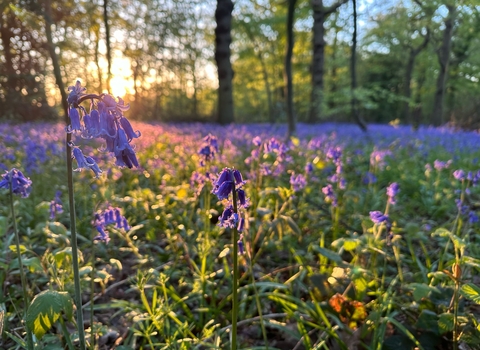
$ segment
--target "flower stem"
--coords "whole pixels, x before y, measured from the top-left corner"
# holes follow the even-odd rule
[[[25,315],[26,315],[28,308],[30,302],[28,296],[26,286],[26,279],[23,267],[22,259],[21,257],[20,242],[16,219],[14,204],[12,184],[12,179],[13,175],[11,172],[10,177],[10,201],[13,226],[16,244],[16,248],[20,274],[21,278],[22,290],[23,294]],[[25,324],[27,339],[27,348],[30,350],[34,349],[33,339],[31,331],[26,323]]]
[[[76,225],[75,206],[74,195],[73,178],[72,149],[71,138],[71,134],[67,132],[66,141],[67,174],[67,182],[69,199],[70,215],[70,226],[71,236],[72,254],[74,278],[75,299],[74,297],[77,310],[77,324],[79,339],[79,350],[85,350],[85,337],[83,317],[80,280],[79,272],[78,253]]]
[[[233,259],[233,272],[232,295],[232,317],[231,340],[231,349],[233,350],[237,349],[237,329],[238,307],[238,297],[237,292],[239,275],[238,270],[238,247],[237,243],[238,239],[238,234],[237,227],[234,227],[232,231]],[[237,202],[236,190],[235,185],[232,191],[232,195],[233,209],[234,213],[238,213]]]

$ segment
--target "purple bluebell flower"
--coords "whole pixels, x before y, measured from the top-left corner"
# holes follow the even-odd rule
[[[234,180],[234,176],[232,170],[228,168],[224,168],[218,177],[217,181],[215,181],[214,186],[212,193],[216,195],[219,200],[227,199],[232,191],[235,187]]]
[[[333,207],[336,207],[338,203],[337,202],[337,198],[334,192],[333,187],[331,184],[328,184],[328,185],[322,188],[322,191],[325,196],[325,200],[327,203],[331,203]]]
[[[95,226],[95,227],[98,233],[98,235],[94,237],[94,241],[98,240],[103,242],[107,244],[110,240],[110,238],[108,233],[109,232],[105,230],[104,226],[100,225]]]
[[[262,139],[258,136],[254,137],[252,141],[255,146],[259,147],[262,143]]]
[[[293,172],[290,178],[290,183],[294,192],[297,192],[303,189],[307,184],[307,182],[304,176],[305,175],[299,174],[295,175]]]
[[[61,194],[61,191],[57,191],[54,199],[50,203],[50,220],[53,220],[59,214],[63,213],[63,204],[60,198]]]
[[[340,147],[331,147],[327,150],[326,155],[326,157],[329,159],[333,160],[334,164],[335,163],[341,162],[342,152],[342,148]]]
[[[368,171],[365,175],[363,179],[363,183],[368,185],[369,184],[373,184],[377,182],[377,180],[376,176],[372,173]]]
[[[126,167],[130,168],[139,166],[136,155],[130,143],[133,139],[141,136],[140,131],[135,131],[129,121],[124,117],[123,113],[129,109],[129,105],[125,105],[125,102],[119,98],[117,102],[111,95],[86,95],[85,90],[78,80],[75,86],[69,87],[70,94],[68,98],[70,123],[66,131],[81,131],[81,136],[85,138],[103,138],[105,141],[105,150],[114,154],[116,158],[116,164],[121,167]],[[78,164],[77,170],[88,168],[92,169],[97,177],[102,172],[92,157],[84,157],[79,150],[74,147],[73,154]],[[87,99],[92,99],[90,112],[78,104]],[[98,100],[98,103],[94,104],[93,100]],[[83,126],[81,114],[83,116]]]
[[[374,224],[379,224],[384,223],[382,222],[388,223],[389,219],[389,216],[379,211],[370,211],[370,218]]]
[[[391,154],[392,154],[390,150],[375,150],[371,153],[370,158],[370,163],[372,167],[382,170],[386,165],[386,161],[385,160],[387,156],[391,156]]]
[[[434,168],[438,171],[440,171],[447,168],[451,165],[452,161],[453,160],[451,160],[444,162],[437,159],[437,160],[434,161]]]
[[[453,173],[454,178],[460,181],[464,180],[466,175],[464,171],[460,169],[459,170],[455,170]]]
[[[93,158],[89,156],[85,156],[81,150],[81,149],[77,147],[73,147],[72,152],[73,157],[74,157],[77,162],[77,169],[74,169],[74,171],[80,171],[83,169],[91,169],[95,174],[97,178],[102,172]]]
[[[237,242],[238,250],[238,254],[240,255],[244,255],[245,253],[243,241],[243,234],[240,234],[239,239]],[[240,229],[239,232],[241,232]]]
[[[469,223],[472,224],[479,222],[479,218],[474,211],[469,211]]]
[[[388,186],[386,191],[388,198],[389,203],[390,203],[393,205],[397,204],[396,203],[396,195],[397,195],[399,191],[399,187],[398,183],[394,182]]]
[[[107,230],[107,226],[114,225],[115,228],[120,230],[129,231],[130,227],[126,218],[120,213],[120,209],[109,206],[103,212],[99,212],[95,213],[93,223],[95,227],[99,234],[93,240],[99,240],[108,243],[110,239]]]
[[[68,113],[69,115],[71,125],[69,129],[68,130],[69,132],[76,131],[81,131],[81,127],[80,116],[78,110],[75,108],[70,108]]]
[[[238,226],[239,218],[238,214],[234,212],[233,207],[229,204],[224,210],[222,214],[219,219],[220,219],[218,225],[221,227],[230,228],[234,228],[237,224]]]
[[[313,172],[313,164],[311,162],[307,162],[304,169],[306,174],[309,175]]]
[[[24,198],[28,197],[31,191],[32,181],[28,178],[26,178],[20,170],[14,168],[2,175],[2,179],[0,182],[0,188],[7,189],[9,190],[11,185],[11,187],[13,194],[19,195]]]
[[[85,95],[86,88],[81,86],[81,81],[77,80],[75,85],[74,86],[70,86],[68,87],[68,91],[70,91],[68,98],[67,96],[67,101],[69,105],[74,105],[72,106],[76,108],[78,104],[78,100],[84,95]]]
[[[237,192],[237,197],[239,206],[243,208],[248,208],[249,204],[249,202],[248,198],[247,198],[244,190],[242,189],[238,189]]]

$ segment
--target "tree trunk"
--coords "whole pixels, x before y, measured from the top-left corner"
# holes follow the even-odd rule
[[[354,28],[352,40],[351,65],[351,110],[353,118],[360,128],[365,132],[367,131],[367,127],[365,123],[360,116],[357,108],[356,103],[355,91],[357,87],[356,66],[356,57],[357,35],[357,21],[356,0],[352,0],[353,4],[353,22]]]
[[[217,0],[217,7],[215,13],[215,17],[217,25],[215,29],[215,41],[216,45],[215,52],[215,60],[217,65],[219,86],[218,93],[218,122],[221,124],[228,124],[234,122],[233,95],[233,86],[232,81],[234,72],[233,71],[230,59],[231,55],[230,49],[231,37],[231,32],[232,12],[234,6],[232,0]]]
[[[106,38],[106,45],[107,67],[107,90],[110,94],[111,89],[111,85],[112,71],[111,73],[112,61],[111,49],[110,38],[110,27],[108,21],[108,0],[104,0],[103,2],[104,16],[105,34]]]
[[[4,90],[5,96],[5,100],[9,102],[10,106],[15,106],[17,101],[17,96],[15,96],[15,91],[17,75],[13,66],[13,59],[11,45],[11,39],[13,35],[12,31],[14,27],[12,21],[13,15],[10,9],[3,12],[5,13],[0,13],[2,20],[0,24],[0,40],[2,41],[4,57],[5,61],[4,66],[4,70],[7,81],[6,85],[8,88]]]
[[[416,48],[410,48],[409,58],[408,59],[405,73],[405,77],[404,82],[405,80],[404,96],[406,99],[404,106],[404,120],[408,123],[412,123],[410,112],[411,85],[411,81],[413,73],[416,58],[421,51],[427,46],[429,39],[429,33],[428,30],[423,42]]]
[[[447,17],[445,20],[445,28],[443,34],[442,43],[437,52],[439,64],[440,65],[439,74],[437,78],[433,109],[431,117],[431,120],[434,125],[438,126],[444,123],[443,110],[444,99],[446,82],[451,49],[451,42],[453,33],[454,23],[456,15],[456,6],[446,5],[449,12]]]
[[[284,72],[284,76],[285,88],[286,106],[288,125],[288,135],[289,137],[295,134],[296,130],[296,117],[294,109],[293,98],[292,63],[292,59],[294,43],[294,35],[293,30],[295,5],[297,0],[288,0],[287,27],[287,43],[285,59]]]
[[[324,81],[325,49],[325,29],[324,24],[329,15],[335,11],[340,6],[349,0],[339,0],[334,4],[326,8],[323,5],[323,0],[313,0],[312,2],[314,23],[313,24],[313,54],[311,67],[312,83],[310,110],[308,122],[313,123],[320,119],[322,112]]]

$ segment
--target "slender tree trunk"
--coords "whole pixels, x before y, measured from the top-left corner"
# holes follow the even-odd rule
[[[405,80],[404,96],[406,99],[404,106],[404,120],[408,123],[412,123],[410,111],[411,86],[411,82],[416,58],[421,51],[426,47],[429,41],[429,33],[427,30],[427,34],[424,39],[424,40],[418,47],[414,48],[410,48],[409,56],[406,67],[405,73],[405,77],[404,82]]]
[[[356,0],[352,0],[353,4],[353,24],[354,28],[352,40],[351,65],[351,110],[353,118],[360,128],[365,132],[367,131],[367,127],[365,123],[359,114],[356,103],[357,103],[355,95],[355,91],[357,87],[356,66],[356,57],[357,35],[357,19]]]
[[[111,49],[110,38],[110,30],[108,14],[108,0],[104,0],[103,3],[104,17],[104,21],[106,40],[106,44],[107,66],[107,90],[110,94],[111,89],[111,85],[112,71],[111,73],[112,61]]]
[[[292,62],[293,51],[294,43],[294,34],[293,30],[294,20],[294,15],[295,5],[297,0],[288,0],[287,28],[287,43],[285,59],[284,72],[285,91],[286,101],[286,106],[288,125],[288,136],[294,135],[296,131],[296,117],[294,109],[293,96]]]
[[[219,86],[218,93],[218,122],[221,124],[226,124],[234,122],[233,95],[233,87],[232,80],[234,74],[230,60],[231,56],[230,48],[231,38],[231,32],[232,12],[234,6],[232,0],[217,0],[217,7],[215,13],[215,17],[217,25],[215,32],[215,41],[216,45],[215,54],[215,60],[217,64]]]
[[[437,78],[433,109],[431,117],[431,120],[434,125],[440,125],[444,123],[443,108],[445,91],[451,48],[451,42],[453,33],[454,23],[456,15],[456,5],[446,5],[449,12],[447,17],[445,20],[445,28],[443,34],[442,43],[437,52],[439,64],[440,66],[439,73]]]
[[[331,77],[330,92],[332,96],[336,93],[338,88],[337,79],[337,74],[338,66],[336,62],[337,55],[337,51],[338,39],[339,28],[336,23],[338,19],[338,12],[335,19],[335,34],[332,49],[331,62],[332,60],[331,69]],[[335,108],[336,106],[334,99],[330,98],[328,102],[328,107],[330,110]]]
[[[313,26],[312,30],[313,34],[313,52],[311,68],[312,81],[312,85],[310,107],[308,122],[313,123],[320,119],[322,112],[324,89],[324,76],[325,54],[325,29],[324,24],[329,15],[337,10],[337,8],[349,0],[340,0],[328,7],[323,7],[323,0],[312,0],[313,14]]]
[[[11,38],[13,37],[12,28],[14,28],[12,21],[13,13],[9,8],[4,13],[0,13],[2,20],[0,24],[0,38],[2,42],[4,57],[5,61],[4,68],[7,80],[6,86],[9,87],[5,91],[5,98],[9,103],[14,108],[17,99],[15,95],[16,79],[16,75],[15,70],[13,66],[13,59],[11,45]]]

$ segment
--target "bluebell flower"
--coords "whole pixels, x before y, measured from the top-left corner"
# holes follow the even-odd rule
[[[388,197],[388,201],[393,205],[397,204],[396,203],[396,195],[397,195],[399,191],[399,187],[398,183],[394,182],[388,186],[386,192]]]
[[[108,233],[109,232],[105,230],[104,226],[100,225],[96,225],[98,226],[95,226],[99,234],[98,235],[94,237],[94,241],[97,240],[101,241],[107,244],[110,240],[110,238]]]
[[[214,183],[214,187],[212,193],[216,195],[219,200],[227,199],[232,191],[235,187],[234,180],[234,176],[232,170],[228,168],[224,168]]]
[[[26,178],[20,170],[14,168],[2,175],[2,179],[0,182],[0,188],[9,190],[11,185],[13,194],[19,195],[24,198],[28,197],[31,191],[32,181],[28,178]]]
[[[305,177],[301,174],[296,175],[293,172],[290,178],[290,183],[294,192],[297,192],[301,190],[305,187],[307,183]]]
[[[252,141],[255,146],[259,147],[262,143],[262,141],[260,137],[259,136],[255,136],[257,137],[254,137]]]
[[[313,171],[313,164],[311,162],[307,162],[305,166],[305,173],[308,175],[312,173]]]
[[[240,255],[244,255],[245,253],[243,241],[243,234],[240,234],[239,238],[237,242],[238,250],[238,254]],[[241,232],[240,230],[237,231]]]
[[[73,147],[72,152],[73,157],[74,157],[77,162],[77,169],[74,169],[74,171],[80,171],[83,169],[91,169],[95,174],[97,178],[102,172],[93,158],[89,156],[85,157],[83,153],[80,148],[76,147]]]
[[[133,128],[128,120],[128,119],[123,116],[121,116],[120,119],[120,123],[127,136],[128,141],[130,142],[132,139],[140,137],[141,135],[140,131],[134,131]]]
[[[78,108],[70,108],[68,112],[70,118],[70,122],[71,124],[68,130],[68,132],[77,131],[81,131],[81,128],[80,115],[77,109]]]
[[[59,214],[63,213],[63,204],[60,198],[61,194],[61,191],[57,191],[54,199],[50,203],[50,220],[53,220]]]
[[[377,180],[376,176],[372,173],[368,171],[365,175],[363,179],[363,183],[368,185],[369,184],[373,184],[377,182]]]
[[[389,216],[379,211],[370,211],[370,218],[374,224],[380,224],[384,222],[387,223],[389,222]]]
[[[248,208],[249,204],[248,199],[246,196],[245,191],[242,189],[238,189],[237,192],[237,196],[238,202],[240,207],[244,208]]]
[[[333,187],[331,184],[328,184],[328,185],[322,188],[322,191],[325,196],[325,200],[327,203],[331,203],[333,207],[336,207],[338,205],[336,195],[334,194]]]
[[[455,170],[453,173],[454,178],[460,181],[464,180],[466,175],[464,171],[460,169],[459,170]]]
[[[77,80],[75,85],[74,86],[70,86],[68,87],[68,91],[70,91],[68,98],[67,96],[67,101],[69,105],[74,105],[72,106],[76,108],[78,104],[79,99],[84,95],[85,95],[86,88],[81,86],[81,81]]]

